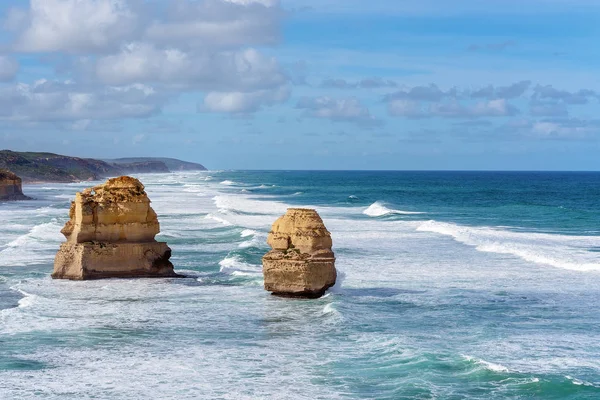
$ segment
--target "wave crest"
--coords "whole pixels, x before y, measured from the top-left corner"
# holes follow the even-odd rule
[[[371,217],[379,217],[383,216],[396,214],[401,215],[413,215],[424,214],[421,212],[414,212],[398,210],[388,208],[381,202],[377,201],[371,205],[362,213]]]
[[[513,255],[526,261],[543,265],[548,265],[558,268],[584,272],[591,271],[600,271],[600,264],[596,255],[588,250],[592,248],[600,247],[600,237],[590,236],[571,236],[556,234],[520,232],[515,232],[499,228],[485,227],[471,227],[431,220],[423,223],[418,227],[416,231],[430,232],[448,236],[461,243],[475,247],[477,251]]]

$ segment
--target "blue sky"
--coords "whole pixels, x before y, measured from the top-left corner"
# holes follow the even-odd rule
[[[0,5],[3,22],[0,37],[0,147],[24,151],[47,151],[87,157],[166,156],[201,162],[213,169],[378,169],[600,170],[600,81],[599,72],[600,2],[593,0],[458,0],[454,1],[362,0],[9,0]]]

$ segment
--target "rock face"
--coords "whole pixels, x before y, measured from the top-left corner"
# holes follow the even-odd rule
[[[317,212],[310,209],[288,209],[286,214],[278,219],[273,225],[267,242],[273,249],[263,257],[263,269],[265,289],[277,295],[307,297],[313,298],[322,296],[328,288],[334,285],[337,277],[331,236]]]
[[[53,278],[58,279],[86,280],[119,277],[177,277],[170,261],[171,250],[166,243],[157,242],[154,237],[159,231],[159,225],[156,214],[150,205],[150,201],[141,182],[128,176],[123,176],[118,178],[110,179],[104,184],[77,193],[70,210],[70,219],[61,231],[68,240],[62,244],[55,258]]]
[[[10,171],[4,169],[0,169],[0,201],[5,200],[26,200],[31,199],[24,195],[22,191],[22,180],[16,175]]]

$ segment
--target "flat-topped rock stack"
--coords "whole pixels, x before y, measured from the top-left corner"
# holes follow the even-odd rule
[[[157,214],[153,210],[143,185],[139,180],[126,176],[110,179],[104,184],[77,193],[70,209],[70,219],[61,231],[68,240],[62,244],[55,258],[53,278],[79,280],[110,278],[153,277],[176,277],[173,266],[169,260],[172,250],[164,243],[155,241],[155,236],[160,230]]]
[[[20,177],[10,171],[4,169],[0,169],[0,201],[5,200],[29,200],[30,198],[24,195],[22,191],[22,181]]]
[[[268,237],[267,242],[273,249],[263,257],[264,288],[276,295],[314,298],[322,296],[326,290],[335,284],[337,275],[335,267],[335,258],[332,248],[331,234],[326,228],[320,216],[315,210],[291,208],[274,223]]]

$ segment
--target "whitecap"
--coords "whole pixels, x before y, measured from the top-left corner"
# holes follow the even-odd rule
[[[241,261],[238,256],[229,256],[219,262],[220,268],[220,272],[225,274],[234,275],[254,275],[261,274],[262,272],[259,266],[254,265]]]
[[[236,183],[230,180],[226,180],[219,183],[222,185],[229,186],[237,185],[236,184]]]
[[[249,229],[244,229],[240,234],[242,238],[243,238],[256,235],[257,233],[257,231]]]
[[[371,205],[365,210],[364,209],[363,214],[373,217],[379,217],[387,215],[397,214],[404,215],[411,215],[424,214],[421,212],[414,212],[398,210],[388,208],[384,206],[381,202],[377,201]]]
[[[34,303],[37,296],[34,295],[26,292],[20,289],[15,289],[11,287],[11,289],[18,291],[18,292],[24,296],[24,297],[19,300],[18,303],[18,308],[25,308],[29,307]]]
[[[209,214],[205,216],[205,219],[208,219],[216,221],[224,225],[225,226],[231,226],[232,224],[232,223],[220,217],[216,216],[212,214]]]
[[[323,314],[328,314],[337,313],[337,310],[334,308],[333,303],[328,303],[323,309]]]
[[[600,263],[596,255],[587,249],[600,247],[600,237],[594,236],[570,236],[566,235],[526,232],[515,232],[494,227],[472,227],[431,220],[423,223],[418,227],[416,231],[430,232],[449,236],[461,243],[475,247],[477,251],[512,255],[536,264],[552,266],[558,268],[584,272],[589,271],[600,271]]]
[[[340,293],[342,290],[342,284],[346,277],[346,274],[338,268],[337,269],[336,273],[337,271],[336,281],[334,285],[328,290],[333,293]]]
[[[569,375],[567,375],[564,377],[571,381],[574,385],[579,386],[594,386],[595,388],[595,385],[589,382],[573,377]]]
[[[467,360],[466,361],[474,363],[490,371],[497,372],[509,372],[509,369],[503,365],[497,364],[490,362],[474,357],[473,357],[466,355],[462,355],[463,359]]]

